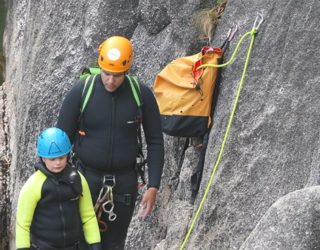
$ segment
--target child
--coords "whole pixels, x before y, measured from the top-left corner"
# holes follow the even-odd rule
[[[53,127],[45,130],[40,134],[37,144],[37,153],[41,160],[35,165],[36,171],[27,181],[22,188],[19,196],[16,221],[16,248],[21,250],[23,249],[60,250],[73,250],[80,249],[79,244],[83,231],[86,240],[92,250],[101,250],[99,230],[91,199],[91,196],[86,179],[72,166],[68,163],[68,159],[71,149],[71,145],[68,137],[65,132],[57,128]]]

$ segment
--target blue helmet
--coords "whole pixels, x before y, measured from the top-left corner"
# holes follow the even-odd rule
[[[60,129],[55,127],[51,127],[44,130],[40,135],[37,142],[37,153],[39,157],[50,158],[54,158],[66,155],[72,150],[71,144],[67,134],[63,131]]]

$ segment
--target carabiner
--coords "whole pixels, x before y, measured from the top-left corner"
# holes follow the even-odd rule
[[[99,195],[96,202],[99,204],[101,204],[106,199],[107,195],[107,192],[106,194],[105,190],[103,186],[100,190]]]
[[[110,200],[108,201],[104,203],[103,203],[102,207],[104,212],[105,212],[109,215],[108,216],[109,221],[114,221],[117,217],[117,216],[113,211],[114,207],[114,203]],[[108,205],[110,205],[110,208],[108,209],[105,207]]]
[[[106,232],[108,227],[106,223],[101,219],[99,219],[98,222],[100,232]]]
[[[112,211],[108,213],[110,215],[108,217],[109,221],[115,221],[117,217],[117,215]]]
[[[238,25],[235,25],[235,29],[234,26],[231,27],[228,32],[227,38],[229,42],[233,39],[235,35],[238,30]]]
[[[109,214],[109,213],[113,211],[114,207],[114,205],[113,201],[109,200],[105,202],[102,204],[103,211]],[[109,210],[106,206],[110,205]]]
[[[234,25],[236,26],[232,26],[229,30],[227,34],[227,36],[223,43],[220,47],[220,49],[221,49],[226,51],[228,48],[231,41],[234,37],[236,33],[238,30],[238,25]],[[198,67],[201,66],[200,64]]]
[[[257,13],[257,16],[253,25],[253,29],[254,29],[258,30],[260,26],[264,20],[263,15],[261,13]]]

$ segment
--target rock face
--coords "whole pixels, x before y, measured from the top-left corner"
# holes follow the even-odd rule
[[[319,137],[320,105],[319,37],[319,1],[229,0],[223,17],[219,23],[214,40],[214,45],[221,45],[230,27],[238,23],[239,30],[226,57],[230,57],[240,36],[251,29],[258,11],[263,14],[265,21],[258,31],[236,113],[219,167],[198,219],[186,245],[187,249],[319,249],[319,187],[312,187],[319,184],[320,141]],[[6,79],[1,96],[5,96],[0,117],[9,125],[0,127],[0,144],[2,160],[5,155],[10,164],[9,185],[0,185],[0,193],[9,193],[10,201],[5,210],[1,202],[0,212],[10,211],[11,224],[9,233],[0,232],[1,241],[11,241],[10,249],[14,249],[14,219],[17,197],[22,184],[33,170],[36,137],[43,128],[54,125],[63,97],[76,81],[81,67],[95,63],[97,55],[96,47],[103,39],[114,34],[126,35],[133,40],[135,52],[135,62],[132,73],[151,86],[156,74],[172,59],[199,51],[203,42],[198,39],[198,32],[191,24],[191,15],[200,9],[212,6],[210,1],[137,0],[99,1],[23,1],[10,1],[4,46],[6,55]],[[238,84],[240,80],[249,39],[242,46],[233,64],[224,69],[219,98],[206,156],[204,172],[199,194],[193,204],[190,197],[190,177],[197,163],[198,149],[192,146],[188,148],[182,167],[177,166],[185,140],[166,136],[166,156],[162,185],[153,214],[145,223],[133,218],[127,241],[127,249],[179,249],[205,190],[219,152]],[[4,165],[1,159],[1,170]]]
[[[292,192],[281,198],[269,208],[265,215],[261,219],[240,249],[242,250],[247,249],[319,249],[320,243],[320,232],[319,228],[320,218],[320,207],[319,203],[320,197],[320,190],[319,186],[315,186]]]

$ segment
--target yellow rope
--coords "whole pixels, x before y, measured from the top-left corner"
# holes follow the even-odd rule
[[[188,240],[196,222],[199,216],[204,203],[208,195],[211,186],[219,165],[221,161],[225,145],[226,144],[230,129],[240,96],[241,89],[242,89],[248,64],[249,62],[250,56],[254,42],[255,34],[257,33],[257,29],[253,28],[251,31],[244,34],[239,41],[233,54],[231,58],[227,63],[219,65],[209,64],[205,64],[199,67],[222,67],[232,63],[242,41],[249,35],[251,35],[251,41],[248,50],[243,70],[240,82],[237,91],[235,99],[232,110],[230,114],[228,123],[218,157],[215,164],[208,183],[203,196],[201,200],[195,215],[188,231],[181,246],[180,245],[180,250],[183,250]]]
[[[254,29],[253,30],[246,33],[242,36],[237,44],[237,45],[230,59],[226,63],[222,64],[204,64],[198,67],[197,70],[202,69],[200,68],[210,67],[214,67],[219,68],[227,66],[233,63],[234,60],[236,55],[237,54],[240,47],[240,46],[246,37],[250,35],[255,35],[252,33],[256,33],[257,31],[258,30]]]

